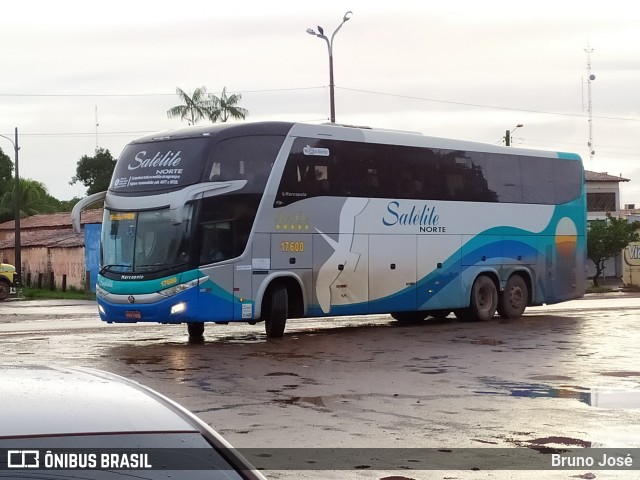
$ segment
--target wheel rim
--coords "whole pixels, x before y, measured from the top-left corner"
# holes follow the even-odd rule
[[[477,302],[478,310],[485,313],[491,309],[493,302],[493,296],[491,290],[488,286],[483,286],[478,290]]]
[[[508,293],[508,298],[509,304],[512,308],[517,309],[521,307],[523,299],[523,293],[521,287],[512,287]]]

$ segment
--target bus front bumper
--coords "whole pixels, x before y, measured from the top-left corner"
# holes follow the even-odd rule
[[[193,288],[169,297],[161,297],[155,294],[153,297],[128,295],[102,297],[98,297],[98,308],[101,320],[110,323],[130,323],[145,322],[168,323],[182,323],[196,321],[198,309],[198,288]]]

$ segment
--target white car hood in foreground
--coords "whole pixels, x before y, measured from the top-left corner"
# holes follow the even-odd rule
[[[0,366],[0,437],[93,433],[158,432],[194,432],[194,428],[163,403],[149,394],[145,387],[117,376],[91,370],[42,367]]]

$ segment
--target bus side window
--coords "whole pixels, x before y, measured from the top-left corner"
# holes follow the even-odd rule
[[[434,188],[441,182],[435,177],[436,173],[428,157],[428,149],[415,147],[395,146],[392,149],[392,159],[394,170],[394,185],[397,198],[416,199],[429,199],[434,192]]]
[[[341,146],[339,161],[340,165],[340,176],[342,183],[342,195],[377,198],[386,198],[394,196],[394,191],[392,187],[389,149],[388,145],[376,145],[351,142],[344,142]]]
[[[312,158],[306,158],[301,155],[291,155],[284,170],[278,190],[276,202],[276,206],[286,205],[292,202],[306,198],[331,194],[330,169],[328,163]]]
[[[231,237],[232,235],[232,228],[231,221],[221,221],[219,222],[213,222],[202,224],[201,250],[200,259],[201,264],[211,263],[224,260],[233,257]]]

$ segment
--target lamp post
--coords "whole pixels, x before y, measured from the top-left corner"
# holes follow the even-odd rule
[[[320,26],[317,27],[318,33],[309,27],[306,31],[308,34],[316,36],[324,40],[327,44],[329,59],[329,75],[330,81],[329,85],[330,91],[330,122],[335,124],[335,111],[334,88],[333,58],[333,41],[335,36],[345,22],[349,20],[353,14],[351,11],[347,11],[343,17],[343,20],[333,33],[330,40],[324,34],[324,29]]]
[[[511,146],[511,140],[513,132],[519,128],[525,126],[522,124],[517,124],[516,127],[511,130],[506,130],[505,139],[505,145],[507,146]]]
[[[15,257],[16,279],[16,287],[21,286],[21,249],[20,226],[20,193],[19,170],[18,154],[19,150],[18,137],[18,128],[15,126],[15,140],[13,140],[9,137],[2,135],[0,137],[4,138],[10,141],[14,147],[15,167],[15,191],[14,195],[15,203]]]

